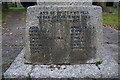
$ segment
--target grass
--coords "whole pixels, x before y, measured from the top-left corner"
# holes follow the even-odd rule
[[[2,20],[2,13],[0,13],[0,23]]]
[[[11,65],[12,64],[14,60],[12,59],[11,59],[7,61],[7,64]]]
[[[2,15],[0,17],[0,21],[5,22],[6,20],[7,17],[8,19],[9,13],[13,10],[26,10],[26,8],[22,7],[10,7],[6,9],[3,9],[2,11]]]
[[[4,10],[2,10],[2,20],[4,20],[8,15],[10,10],[6,9]]]
[[[104,13],[103,16],[103,24],[106,24],[113,27],[118,27],[118,14],[114,14]]]
[[[0,12],[0,28],[2,25],[2,14]]]
[[[102,62],[103,61],[99,61],[95,63],[96,65],[97,66],[101,64]]]
[[[1,17],[2,21],[1,19],[2,23],[7,23],[5,22],[9,15],[10,11],[8,8],[6,9],[4,9],[3,8]]]
[[[115,13],[117,13],[119,8],[109,7],[106,8]]]
[[[20,10],[25,9],[27,8],[21,7],[10,7],[7,9],[12,10]]]
[[[120,14],[118,14],[118,10],[120,10],[120,8],[107,7],[108,10],[109,8],[110,12],[111,13],[103,13],[103,24],[108,25],[112,27],[119,27],[119,22],[118,21],[119,17],[117,16],[120,16]]]

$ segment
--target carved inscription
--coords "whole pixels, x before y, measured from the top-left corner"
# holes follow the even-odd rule
[[[66,60],[66,63],[71,61],[71,62],[75,63],[77,59],[78,61],[81,54],[86,53],[84,54],[89,54],[91,49],[92,49],[91,44],[91,37],[92,33],[94,30],[94,26],[87,26],[87,22],[90,18],[92,16],[90,16],[88,11],[77,11],[73,10],[75,11],[40,11],[38,16],[37,17],[38,21],[39,19],[39,26],[31,26],[29,29],[30,41],[30,45],[31,53],[37,54],[41,54],[40,55],[45,57],[43,61],[43,58],[39,58],[38,62],[39,61],[45,62],[58,63],[65,63]],[[71,57],[73,56],[73,59],[68,57],[72,56]],[[78,54],[79,56],[77,56]],[[32,58],[35,58],[36,56],[35,57]],[[73,60],[70,60],[71,59]]]

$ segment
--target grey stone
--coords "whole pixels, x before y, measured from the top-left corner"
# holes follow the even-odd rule
[[[104,49],[107,49],[104,51],[108,51],[103,54],[106,55],[111,55],[118,63],[118,56],[119,58],[118,51],[120,48],[118,43],[120,43],[118,41],[119,31],[116,30],[112,28],[108,27],[103,27],[103,37],[104,41],[103,42],[104,44],[103,45]]]
[[[40,5],[74,5],[72,4],[77,5],[92,5],[92,0],[37,0],[37,4]]]
[[[118,61],[118,56],[119,58],[118,53],[118,51],[120,47],[117,46],[119,45],[111,44],[104,44],[104,46],[103,47],[108,51],[104,53],[105,56],[108,55],[112,56],[114,59],[114,61],[115,59],[117,63]]]
[[[59,3],[51,2],[44,2],[46,3],[42,2],[38,2],[37,4],[41,6],[41,5],[45,5],[43,6],[48,5],[92,5],[92,2],[57,2]]]
[[[61,65],[53,65],[55,67],[51,68],[50,67],[51,65],[34,65],[24,64],[24,57],[23,59],[25,52],[24,53],[25,49],[22,50],[22,51],[15,60],[8,70],[4,73],[4,77],[7,78],[73,78],[71,77],[80,78],[100,78],[101,76],[100,70],[99,70],[97,66],[94,65],[96,64],[88,64],[72,65],[62,65],[65,66],[65,69],[61,68],[57,68],[63,66]]]
[[[96,6],[70,5],[39,5],[37,6],[32,6],[28,8],[27,17],[26,37],[26,53],[25,57],[26,59],[26,63],[39,64],[70,64],[89,63],[93,63],[100,60],[102,53],[103,55],[102,38],[102,14],[101,16],[102,11],[101,7]],[[57,11],[64,11],[62,12],[68,11],[68,13],[63,14],[61,15],[67,16],[70,14],[71,17],[75,11],[80,13],[75,14],[80,17],[77,22],[77,18],[63,18],[65,19],[59,18],[43,18],[43,16],[48,16],[52,17],[56,15],[59,17],[60,14],[57,14]],[[70,23],[71,19],[74,21],[74,19],[75,19],[76,22],[71,22]],[[43,14],[41,13],[46,12],[47,10],[48,14]],[[81,30],[84,32],[75,32],[73,31],[79,31]],[[76,36],[75,36],[71,34],[81,34]],[[52,11],[56,11],[54,13],[50,14]],[[76,40],[75,37],[80,38],[82,38]],[[58,21],[64,21],[62,22],[56,22]],[[78,28],[74,28],[77,26],[78,26]],[[33,38],[37,38],[38,39],[33,39]],[[70,13],[71,10],[72,13]]]
[[[66,69],[59,69],[55,68],[53,69],[48,67],[50,66],[46,65],[36,65],[34,69],[32,70],[31,77],[34,78],[100,78],[101,76],[100,72],[97,66],[94,65],[96,64],[82,64],[80,65],[65,65],[66,67]]]
[[[112,55],[108,55],[106,56],[105,56],[103,61],[102,64],[99,65],[100,70],[102,75],[102,78],[118,78],[118,62],[117,62],[113,59],[114,58],[110,56]]]
[[[0,49],[0,80],[2,77],[2,21],[0,21],[0,46],[1,44]],[[2,16],[2,4],[0,2],[0,16]]]
[[[118,73],[120,73],[120,64],[118,64]],[[120,74],[118,74],[118,75],[120,79]]]
[[[110,44],[114,44],[118,45],[118,34],[119,34],[117,30],[113,29],[114,28],[103,27],[103,34],[104,32],[103,36],[104,40],[104,43]]]
[[[24,56],[25,50],[24,48],[15,60],[11,65],[8,70],[4,73],[4,77],[7,78],[25,78],[29,77],[29,74],[32,68],[32,65],[28,65],[24,64],[24,59],[25,61]]]
[[[25,48],[24,48],[12,64],[8,70],[4,73],[4,77],[7,78],[118,78],[118,63],[110,56],[112,55],[106,54],[104,55],[102,65],[101,63],[98,67],[94,64],[87,64],[71,65],[36,65],[24,64],[24,60]],[[64,66],[65,66],[64,68],[60,68]],[[107,51],[108,50],[104,51],[107,52]],[[100,67],[100,71],[99,69]]]

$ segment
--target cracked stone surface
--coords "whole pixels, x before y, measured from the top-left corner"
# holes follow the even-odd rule
[[[4,73],[4,77],[7,78],[29,78],[27,77],[32,78],[74,78],[72,77],[77,78],[117,78],[118,76],[118,63],[109,55],[104,57],[104,61],[99,65],[100,71],[98,68],[95,64],[87,64],[73,65],[64,65],[63,67],[65,66],[65,69],[60,68],[56,68],[57,65],[52,65],[55,66],[54,68],[50,67],[51,65],[34,65],[24,64],[24,60],[25,48],[24,48],[15,60],[8,70]]]

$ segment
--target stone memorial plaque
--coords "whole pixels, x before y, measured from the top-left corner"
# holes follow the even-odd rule
[[[101,40],[99,40],[101,37],[97,35],[101,35],[102,30],[101,25],[101,12],[102,12],[100,7],[94,6],[88,5],[90,6],[71,5],[40,5],[38,6],[33,6],[28,8],[27,22],[26,33],[26,53],[25,57],[26,59],[26,63],[39,64],[72,64],[87,63],[87,61],[93,59],[97,58],[101,52],[97,49],[101,47]]]

